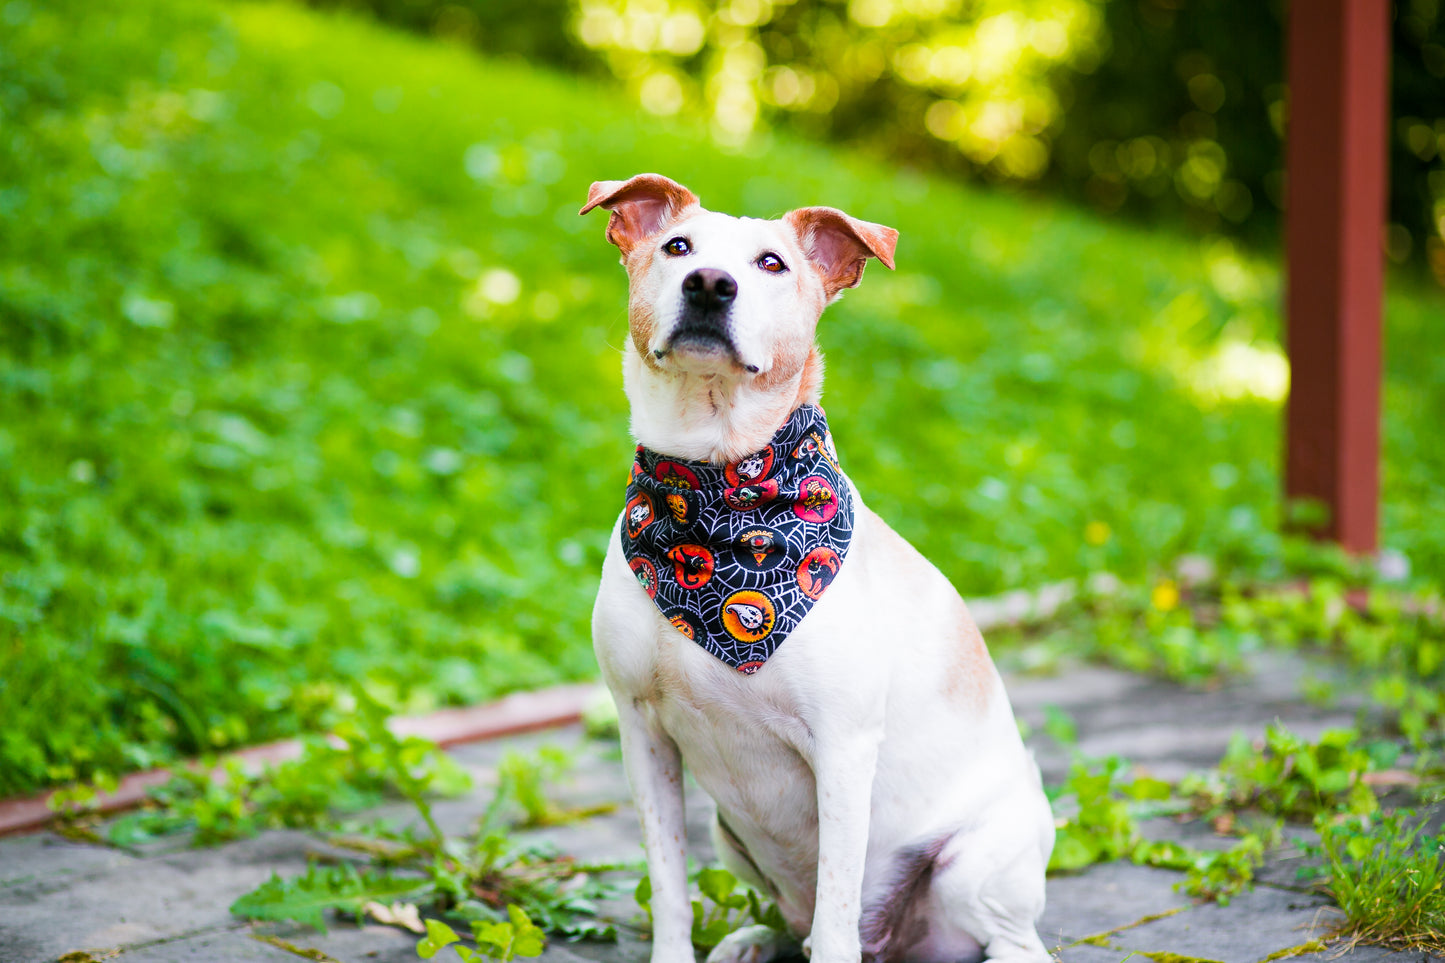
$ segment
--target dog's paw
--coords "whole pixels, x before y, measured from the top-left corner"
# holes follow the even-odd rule
[[[707,956],[706,963],[765,963],[795,953],[798,948],[797,941],[784,932],[762,925],[754,925],[738,929],[723,939]]]

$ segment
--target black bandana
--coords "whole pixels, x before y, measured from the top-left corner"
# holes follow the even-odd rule
[[[854,527],[851,490],[838,465],[823,410],[806,404],[793,413],[765,449],[725,466],[670,458],[639,445],[629,481],[621,537],[623,550],[638,581],[675,628],[724,662],[746,674],[754,673],[800,622],[836,576],[844,560]]]

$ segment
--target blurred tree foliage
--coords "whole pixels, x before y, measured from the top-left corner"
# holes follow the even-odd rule
[[[1205,3],[1186,0],[1115,0],[1103,4],[1108,51],[1092,75],[1071,79],[1075,95],[1065,123],[1058,129],[1048,179],[1103,211],[1172,212],[1205,231],[1229,227],[1257,239],[1274,236],[1283,202],[1284,178],[1282,141],[1287,115],[1284,54],[1287,5],[1281,0],[1250,4]],[[1445,24],[1439,0],[1398,0],[1393,24],[1391,176],[1389,254],[1399,262],[1424,252],[1435,275],[1445,283],[1445,162]],[[1309,5],[1301,3],[1300,14],[1312,15]]]
[[[721,4],[686,0],[309,0],[317,5],[368,9],[385,20],[446,35],[488,50],[616,76],[653,113],[707,112],[718,140],[735,144],[773,124],[844,142],[904,163],[1017,184],[1039,184],[1108,212],[1169,216],[1203,230],[1226,230],[1262,241],[1276,235],[1283,191],[1281,138],[1288,110],[1284,80],[1284,2],[1225,3],[1202,0],[731,0]],[[1440,0],[1398,0],[1394,26],[1389,254],[1399,262],[1423,254],[1438,279],[1445,276],[1445,29]]]

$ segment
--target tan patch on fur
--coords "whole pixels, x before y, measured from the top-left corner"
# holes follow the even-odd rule
[[[978,711],[982,711],[990,700],[991,661],[980,631],[965,611],[960,613],[963,618],[953,623],[945,655],[943,694],[953,701],[961,702]]]
[[[806,403],[818,404],[821,398],[824,369],[823,355],[815,343],[812,347],[805,364],[793,405],[794,409]]]
[[[638,286],[635,281],[630,284],[630,290],[633,294],[629,301],[629,331],[632,345],[641,358],[644,365],[652,370],[661,371],[660,367],[648,346],[652,343],[656,328],[656,320],[650,299],[636,296]],[[628,274],[631,278],[631,267]]]

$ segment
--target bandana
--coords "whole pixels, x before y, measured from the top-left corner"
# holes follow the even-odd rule
[[[823,410],[804,404],[782,426],[765,449],[723,466],[671,458],[638,445],[629,483],[621,537],[623,550],[640,585],[674,627],[720,660],[746,674],[755,672],[800,622],[838,574],[853,532],[853,502],[849,486],[840,469]]]

